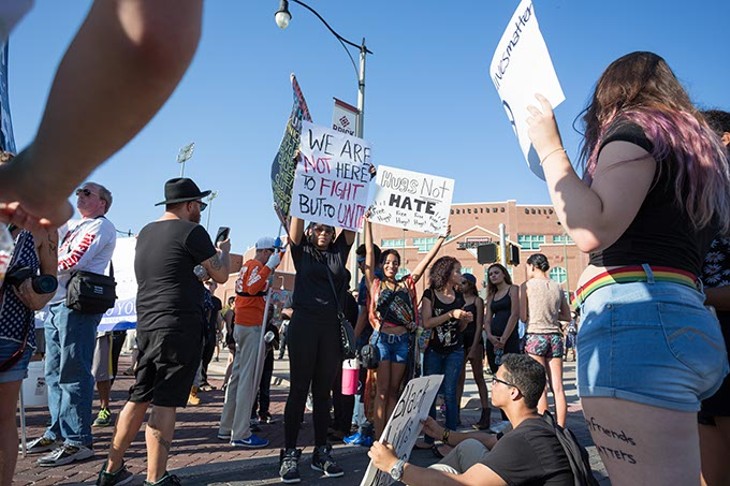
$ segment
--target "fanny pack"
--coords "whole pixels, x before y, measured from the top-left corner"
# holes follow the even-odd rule
[[[110,262],[110,276],[84,271],[78,271],[74,273],[68,283],[66,298],[66,307],[84,314],[101,314],[114,307],[117,296],[115,291],[116,287],[114,276],[113,262]]]

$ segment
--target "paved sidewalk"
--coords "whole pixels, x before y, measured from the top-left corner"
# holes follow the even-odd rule
[[[278,483],[278,452],[284,442],[283,411],[288,392],[288,360],[275,361],[271,411],[278,422],[263,426],[260,435],[270,440],[270,445],[267,449],[253,450],[234,449],[216,437],[224,396],[220,388],[227,356],[222,352],[218,363],[212,361],[209,373],[211,383],[219,388],[211,392],[201,393],[201,406],[179,410],[169,470],[179,476],[185,485],[250,485]],[[39,455],[19,457],[14,484],[19,485],[93,484],[107,454],[113,428],[93,428],[95,457],[89,460],[55,468],[41,468],[34,464]],[[346,475],[339,479],[325,479],[308,467],[313,437],[310,412],[306,412],[304,425],[300,434],[300,444],[306,445],[300,468],[305,484],[358,485],[368,464],[365,448],[336,444],[335,456],[346,469]],[[565,384],[569,407],[568,425],[582,443],[588,447],[593,468],[602,485],[610,484],[605,477],[605,471],[596,450],[592,445],[575,392],[575,378],[574,363],[566,363]],[[127,465],[136,476],[133,485],[140,485],[145,478],[146,458],[143,427],[126,455]],[[462,422],[467,429],[479,419],[477,387],[468,379],[462,404]],[[43,432],[48,417],[46,408],[37,407],[26,409],[27,430],[29,439],[35,438]],[[121,376],[114,385],[112,393],[112,410],[114,418],[126,400],[132,377]],[[425,466],[435,461],[429,451],[414,451],[412,458],[414,463]],[[120,370],[127,369],[131,357],[123,355],[120,360]],[[493,420],[498,420],[498,411],[493,411]],[[95,401],[95,414],[99,401]]]

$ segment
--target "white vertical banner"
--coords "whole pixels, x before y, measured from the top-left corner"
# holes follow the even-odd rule
[[[117,284],[116,289],[117,299],[114,307],[105,312],[98,327],[99,332],[115,330],[135,329],[137,320],[136,305],[137,283],[134,265],[137,237],[125,237],[117,239],[112,261],[114,268],[114,278]]]
[[[544,95],[554,107],[558,106],[565,98],[553,66],[551,58],[539,27],[532,0],[522,0],[513,15],[497,47],[490,65],[490,76],[499,94],[504,109],[516,135],[522,152],[531,171],[544,180],[544,174],[537,155],[529,140],[527,120],[529,114],[526,107],[539,104],[535,96],[536,92]]]
[[[399,399],[380,439],[381,443],[388,443],[392,445],[398,458],[407,461],[418,437],[422,428],[421,422],[427,418],[429,410],[434,400],[443,379],[443,375],[433,375],[425,377],[416,378],[409,381]],[[359,486],[387,486],[394,482],[389,474],[378,470],[371,461]]]
[[[332,124],[332,129],[339,132],[344,133],[351,136],[355,136],[356,121],[359,111],[357,108],[334,97],[334,102]]]

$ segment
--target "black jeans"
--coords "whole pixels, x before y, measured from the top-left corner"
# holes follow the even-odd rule
[[[332,400],[334,411],[334,415],[333,428],[345,435],[350,435],[353,414],[355,402],[355,395],[342,395],[342,367],[340,366],[333,384],[332,391]]]
[[[338,369],[341,369],[341,356],[339,323],[335,316],[326,320],[296,311],[287,329],[290,361],[290,391],[285,410],[285,448],[296,448],[298,435],[303,416],[310,384],[312,388],[314,411],[313,416],[316,446],[323,446],[327,444],[327,428],[329,424],[329,413],[330,393]]]
[[[217,340],[217,336],[215,330],[208,330],[206,329],[204,337],[204,345],[202,353],[202,370],[201,368],[202,381],[201,385],[208,384],[208,379],[207,372],[209,364],[213,357]]]
[[[262,374],[257,397],[254,402],[251,413],[251,418],[255,418],[258,409],[258,416],[263,417],[269,413],[270,401],[270,391],[274,365],[274,349],[268,349],[263,365]]]

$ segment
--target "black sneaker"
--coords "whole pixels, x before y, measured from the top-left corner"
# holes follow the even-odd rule
[[[96,483],[97,486],[119,486],[127,484],[133,480],[134,476],[126,467],[123,462],[121,467],[115,472],[106,472],[107,462],[105,461],[98,476]]]
[[[298,483],[302,480],[299,473],[298,464],[302,451],[299,449],[280,449],[280,478],[282,482],[287,484]]]
[[[165,472],[165,475],[156,482],[149,482],[145,480],[143,484],[145,486],[181,486],[182,484],[180,480],[176,475],[172,475],[168,472]]]
[[[89,447],[81,446],[75,446],[64,444],[49,454],[38,459],[37,464],[40,466],[49,467],[60,466],[87,459],[93,457],[94,453]]]
[[[322,472],[328,477],[340,477],[344,475],[344,472],[342,468],[336,464],[331,455],[332,449],[332,445],[326,444],[328,445],[315,447],[312,457],[311,469]]]

